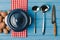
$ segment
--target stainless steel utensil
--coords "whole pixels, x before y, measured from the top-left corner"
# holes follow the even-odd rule
[[[42,10],[43,16],[43,22],[42,31],[43,35],[45,31],[44,25],[45,27],[45,13],[48,11],[49,7],[48,5],[42,5],[40,8],[41,12]]]
[[[34,12],[35,13],[34,18],[34,33],[36,33],[36,14],[39,10],[39,7],[37,6],[33,6],[32,9]]]

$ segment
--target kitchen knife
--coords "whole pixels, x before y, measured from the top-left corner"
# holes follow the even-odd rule
[[[54,34],[56,37],[56,12],[55,5],[53,5],[52,10],[52,24],[54,24]]]

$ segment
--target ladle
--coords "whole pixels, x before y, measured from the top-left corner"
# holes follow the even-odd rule
[[[33,6],[32,9],[33,10],[35,14],[34,15],[34,33],[36,33],[36,15],[39,10],[39,7],[37,6]]]
[[[42,10],[43,16],[43,21],[42,32],[44,35],[45,29],[45,13],[48,11],[49,7],[48,5],[42,5],[40,8],[41,12]]]

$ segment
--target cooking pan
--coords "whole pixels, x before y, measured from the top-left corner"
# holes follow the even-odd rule
[[[17,32],[18,32],[22,31],[28,27],[29,24],[30,26],[31,22],[31,18],[26,11],[25,11],[21,9],[15,9],[11,11],[5,18],[5,23],[13,30]]]

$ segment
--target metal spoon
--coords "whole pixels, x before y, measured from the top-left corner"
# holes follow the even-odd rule
[[[48,5],[42,5],[40,8],[40,9],[43,13],[43,22],[42,31],[43,35],[45,31],[45,13],[48,11],[49,7]]]
[[[32,9],[34,12],[35,13],[34,18],[34,33],[36,33],[36,14],[39,10],[39,7],[37,6],[33,6]]]

